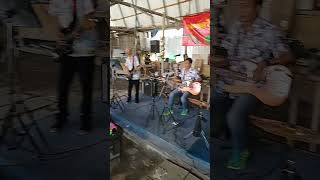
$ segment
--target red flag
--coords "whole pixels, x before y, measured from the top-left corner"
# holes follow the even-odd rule
[[[206,46],[210,44],[210,12],[204,12],[202,13],[196,14],[183,17],[183,36],[182,45],[185,46]]]

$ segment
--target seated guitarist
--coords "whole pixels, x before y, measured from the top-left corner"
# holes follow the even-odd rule
[[[262,18],[258,17],[258,10],[263,2],[256,0],[237,0],[239,13],[239,21],[233,24],[226,38],[223,40],[222,45],[228,52],[228,60],[213,62],[215,67],[228,67],[243,73],[250,71],[242,66],[240,62],[249,60],[257,65],[257,68],[252,72],[254,81],[260,81],[264,79],[264,70],[267,66],[279,64],[286,65],[294,61],[294,59],[288,47],[283,41],[283,37],[281,31],[276,27]],[[250,94],[233,94],[226,92],[223,88],[219,88],[220,84],[228,83],[230,76],[226,75],[222,80],[217,83],[219,85],[214,90],[211,102],[213,102],[213,118],[214,120],[212,129],[213,134],[211,136],[219,137],[224,136],[228,138],[230,134],[232,145],[232,154],[226,168],[235,169],[242,169],[246,168],[247,161],[249,157],[249,153],[247,144],[248,124],[249,115],[255,111],[258,106],[262,104],[256,97]]]
[[[125,65],[128,71],[129,71],[128,82],[128,97],[127,101],[128,103],[131,102],[131,95],[133,86],[135,86],[136,93],[135,94],[135,103],[139,103],[139,94],[140,76],[141,74],[139,70],[140,69],[140,65],[138,57],[133,54],[131,48],[127,48],[129,49],[126,49],[127,57]]]
[[[192,87],[192,82],[201,81],[201,79],[199,75],[197,70],[191,67],[192,63],[192,59],[191,58],[187,58],[184,62],[184,67],[179,75],[179,79],[176,81],[179,83],[186,86]],[[186,91],[184,92],[182,91],[178,88],[177,88],[171,92],[169,96],[169,98],[168,111],[164,113],[164,115],[168,115],[173,114],[173,106],[175,97],[179,96],[182,104],[183,109],[181,113],[182,116],[184,116],[188,115],[188,98],[191,94],[190,92]]]

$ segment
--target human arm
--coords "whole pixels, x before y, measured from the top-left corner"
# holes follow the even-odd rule
[[[295,59],[293,55],[290,50],[289,46],[283,41],[283,36],[281,32],[279,31],[273,31],[271,35],[269,36],[271,40],[270,49],[271,54],[272,52],[272,59],[261,61],[261,62],[257,64],[257,67],[254,73],[254,80],[258,81],[264,79],[264,69],[269,66],[276,65],[283,65],[285,66],[291,64],[295,62]]]

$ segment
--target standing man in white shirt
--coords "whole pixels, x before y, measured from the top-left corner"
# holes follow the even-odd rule
[[[138,57],[132,53],[132,49],[131,48],[127,48],[126,51],[127,57],[125,65],[128,71],[129,71],[128,82],[128,97],[127,101],[128,103],[131,102],[131,95],[133,86],[135,86],[136,93],[135,96],[135,103],[139,103],[139,89],[141,72],[140,71],[140,65]]]
[[[68,96],[71,83],[75,72],[79,73],[82,89],[82,100],[81,117],[80,115],[81,122],[80,133],[84,134],[88,133],[92,127],[91,117],[93,81],[94,67],[95,52],[97,41],[97,33],[95,29],[95,23],[91,18],[95,10],[94,5],[92,0],[50,0],[49,13],[58,19],[57,20],[59,27],[59,38],[57,42],[58,47],[69,47],[67,48],[59,48],[63,50],[69,49],[71,50],[60,54],[60,68],[58,88],[58,107],[60,112],[57,116],[55,123],[51,126],[51,131],[55,132],[61,129],[66,124],[68,113]]]

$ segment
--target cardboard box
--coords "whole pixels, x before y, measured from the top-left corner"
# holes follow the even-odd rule
[[[319,37],[320,27],[320,16],[299,15],[297,15],[295,19],[295,25],[293,31],[293,37],[303,42],[306,48],[320,48],[320,38],[317,37]]]
[[[201,72],[203,65],[203,61],[205,60],[201,59],[196,59],[194,63],[194,68],[198,70],[200,70],[200,72]]]
[[[296,6],[295,0],[280,0],[282,1],[276,0],[272,0],[270,9],[271,13],[271,22],[282,29],[283,31],[287,32],[291,32],[293,25],[296,10]]]
[[[203,65],[201,73],[203,75],[206,77],[210,77],[210,65]]]

